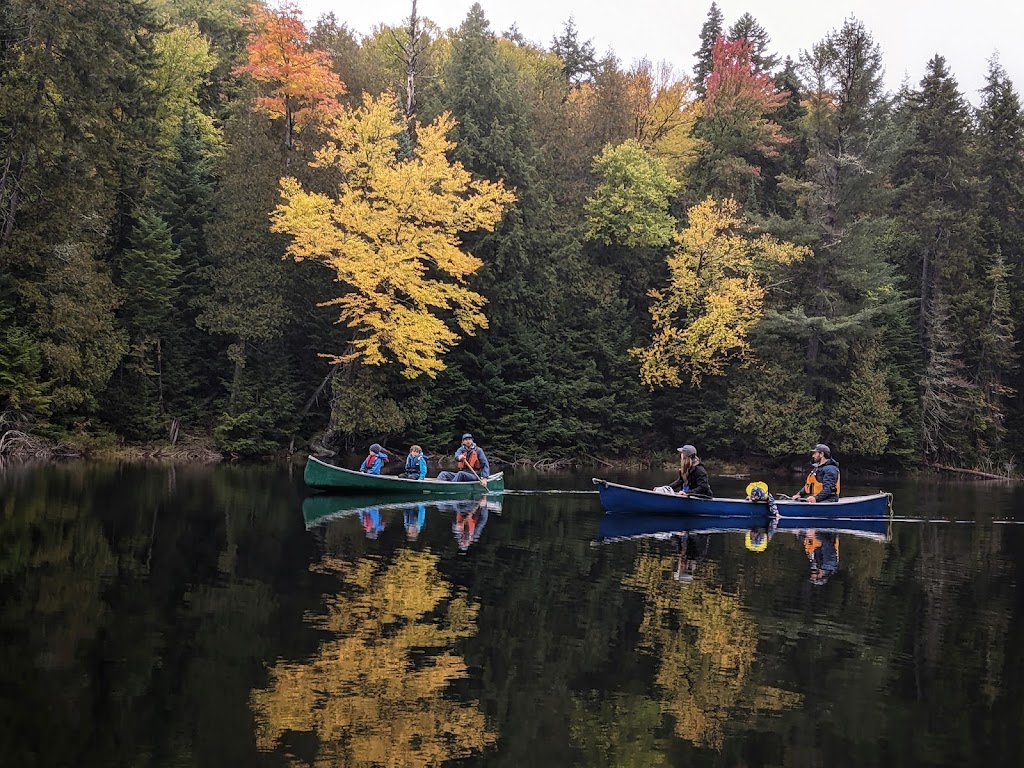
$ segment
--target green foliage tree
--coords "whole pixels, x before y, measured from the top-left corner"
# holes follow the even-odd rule
[[[619,245],[627,247],[647,247],[668,245],[674,233],[675,221],[668,211],[669,199],[678,184],[668,175],[663,164],[646,153],[638,142],[631,140],[614,147],[608,145],[594,163],[594,170],[601,180],[593,195],[587,202],[588,238],[609,245]]]
[[[910,93],[905,106],[910,134],[895,163],[892,179],[897,186],[897,212],[905,233],[901,265],[910,275],[909,286],[920,302],[918,321],[919,337],[927,363],[922,383],[923,444],[929,456],[948,456],[951,450],[964,461],[974,461],[981,438],[974,408],[989,398],[979,387],[978,378],[980,347],[967,342],[982,337],[986,323],[983,307],[992,307],[987,295],[979,223],[978,190],[972,142],[974,127],[971,111],[941,56],[931,59],[919,90]],[[974,406],[952,408],[949,401],[954,396]],[[941,307],[934,306],[939,296],[943,297]]]
[[[173,244],[169,227],[153,210],[144,208],[140,212],[127,249],[115,259],[115,277],[124,297],[118,313],[121,325],[128,335],[129,345],[128,353],[107,394],[105,411],[108,419],[120,432],[134,439],[153,438],[166,428],[165,384],[164,373],[168,338],[174,336],[177,330],[172,323],[175,308],[178,279],[181,273],[178,262],[180,254]]]
[[[1024,346],[1024,330],[1019,322],[1014,323],[1012,348],[1005,345],[1006,311],[1012,319],[1024,316],[1024,223],[1020,220],[1024,207],[1024,119],[1018,94],[998,60],[994,58],[990,62],[978,117],[977,144],[978,174],[980,178],[980,223],[982,239],[989,257],[988,276],[997,280],[992,286],[993,312],[988,313],[990,329],[983,337],[992,339],[999,351],[986,349],[982,377],[990,382],[982,385],[990,394],[987,407],[993,415],[1000,410],[1005,414],[1008,427],[1004,436],[1008,452],[1019,453],[1024,446],[1021,439],[1024,410],[1013,394],[1024,389],[1024,380],[1019,365],[1009,370]]]

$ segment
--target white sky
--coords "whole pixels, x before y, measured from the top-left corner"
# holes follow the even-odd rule
[[[989,58],[996,52],[1019,94],[1024,88],[1024,46],[1016,39],[1024,28],[1024,4],[1019,0],[973,0],[967,3],[950,0],[849,0],[842,5],[822,0],[719,0],[727,29],[743,12],[750,12],[771,36],[774,51],[782,57],[799,55],[852,15],[863,21],[882,50],[888,89],[895,90],[906,77],[916,87],[930,58],[937,52],[944,56],[968,100],[977,105]],[[612,49],[625,66],[644,56],[655,62],[666,60],[680,70],[691,74],[700,28],[706,18],[710,0],[479,0],[494,31],[500,33],[515,23],[526,39],[548,46],[570,16],[574,17],[581,40],[591,40],[600,56]],[[328,10],[357,33],[368,33],[376,23],[398,24],[408,16],[412,0],[297,0],[309,24]],[[419,0],[418,11],[443,28],[458,27],[471,6],[473,0]]]

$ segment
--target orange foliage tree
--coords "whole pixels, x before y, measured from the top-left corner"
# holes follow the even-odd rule
[[[261,94],[255,101],[255,107],[275,119],[284,119],[286,148],[291,149],[296,135],[310,124],[338,115],[341,109],[338,97],[346,92],[345,85],[333,71],[329,54],[312,48],[298,8],[287,3],[274,12],[255,5],[250,6],[252,16],[247,23],[250,30],[247,49],[247,63],[235,69],[235,74],[247,74],[259,85]]]

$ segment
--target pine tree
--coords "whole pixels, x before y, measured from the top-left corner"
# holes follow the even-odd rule
[[[910,135],[896,161],[893,173],[900,226],[903,231],[902,259],[913,295],[919,298],[918,332],[926,365],[922,381],[923,448],[931,458],[977,462],[985,439],[981,419],[986,409],[986,396],[978,384],[981,367],[981,346],[974,342],[985,335],[992,298],[987,284],[979,224],[978,190],[972,144],[973,124],[971,112],[942,56],[931,59],[919,90],[910,93],[905,107]]]
[[[563,73],[567,83],[575,87],[592,80],[598,70],[598,64],[594,47],[591,41],[587,40],[581,42],[574,19],[570,17],[564,24],[561,35],[556,36],[552,41],[551,50],[563,63]]]
[[[971,287],[977,284],[978,212],[970,142],[973,126],[969,107],[941,56],[936,56],[929,63],[919,91],[910,93],[906,108],[910,121],[908,142],[893,168],[893,181],[898,187],[897,208],[911,235],[905,257],[912,289],[920,299],[919,332],[926,348],[933,297],[938,291],[946,294],[952,314],[965,322],[980,306]],[[970,335],[965,324],[950,331],[966,340]]]
[[[858,188],[875,176],[868,152],[879,126],[879,116],[885,105],[883,100],[881,51],[861,22],[849,18],[840,30],[834,31],[802,56],[803,71],[808,85],[808,171],[813,183],[808,213],[813,223],[821,230],[822,247],[831,247],[843,238],[848,224],[862,208],[863,196]]]
[[[712,2],[700,33],[701,46],[694,54],[697,61],[694,67],[694,81],[696,90],[699,96],[704,97],[706,93],[706,82],[712,71],[713,67],[712,56],[713,48],[718,39],[723,36],[724,28],[723,29],[724,16],[716,2]]]
[[[178,264],[179,253],[172,242],[170,228],[153,210],[144,208],[140,211],[126,250],[119,254],[115,262],[115,276],[124,298],[117,315],[129,338],[129,350],[105,397],[106,417],[121,433],[134,439],[147,439],[161,434],[165,426],[165,376],[167,340],[179,330],[172,322],[175,310],[176,286],[181,270]]]
[[[154,104],[145,75],[152,65],[151,38],[157,26],[150,3],[128,0],[115,6],[99,0],[10,1],[2,9],[4,29],[16,32],[4,40],[0,54],[0,166],[8,170],[0,175],[0,272],[17,308],[10,321],[30,334],[44,354],[44,379],[54,379],[53,415],[63,421],[91,411],[124,351],[124,336],[115,325],[113,313],[118,301],[105,261],[109,249],[122,247],[130,221],[130,201],[141,196]]]
[[[1011,318],[1024,318],[1024,184],[1024,120],[1018,95],[998,60],[994,58],[990,62],[986,85],[982,92],[982,103],[978,115],[978,173],[980,177],[981,217],[980,225],[983,239],[993,267],[1006,273],[1002,281],[1008,294],[1009,314]],[[1007,363],[1024,348],[1024,324],[1016,322],[1013,347],[985,366],[985,370],[992,370],[991,362],[999,362],[1001,386],[1011,387],[1018,392],[1024,391],[1024,377],[1018,365],[1012,372],[1007,371]],[[1024,450],[1024,410],[1018,398],[1001,397],[1007,414],[1005,435],[1008,451],[1018,454]]]
[[[768,49],[771,43],[771,39],[767,32],[750,13],[745,13],[729,28],[727,39],[734,41],[743,39],[751,46],[751,61],[755,71],[761,73],[770,73],[778,66],[779,60],[777,55],[769,53]]]

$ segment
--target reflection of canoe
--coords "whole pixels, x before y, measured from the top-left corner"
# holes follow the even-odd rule
[[[428,501],[421,495],[397,495],[393,494],[383,495],[339,495],[317,494],[304,499],[302,507],[304,520],[307,528],[324,523],[331,519],[355,514],[370,508],[391,509],[415,507]]]
[[[625,515],[612,513],[605,515],[601,522],[598,534],[598,541],[618,540],[633,538],[654,537],[660,534],[742,532],[757,528],[768,529],[770,518],[767,514],[750,515],[743,517],[677,516],[633,514]],[[890,517],[884,516],[864,519],[848,519],[797,517],[780,517],[775,530],[797,532],[813,529],[819,532],[826,531],[873,539],[886,542],[890,539]]]
[[[353,516],[370,509],[385,511],[415,509],[422,505],[443,512],[471,511],[479,501],[484,500],[489,511],[501,513],[501,501],[499,496],[446,500],[441,497],[429,497],[422,494],[350,495],[339,495],[317,494],[303,499],[303,516],[307,529],[324,524],[341,517]]]
[[[304,482],[311,487],[345,493],[435,494],[450,497],[472,497],[504,490],[503,472],[494,474],[486,481],[486,487],[479,482],[445,482],[434,479],[416,480],[387,475],[371,475],[329,464],[310,455],[304,471]]]
[[[723,518],[728,517],[750,518],[753,510],[766,510],[765,503],[729,498],[701,499],[657,492],[618,484],[595,478],[593,482],[597,485],[602,506],[608,513],[623,513]],[[820,519],[878,518],[888,515],[891,502],[891,493],[878,493],[873,495],[846,497],[837,502],[811,505],[807,503],[781,500],[777,502],[781,515],[795,517],[812,515]]]

